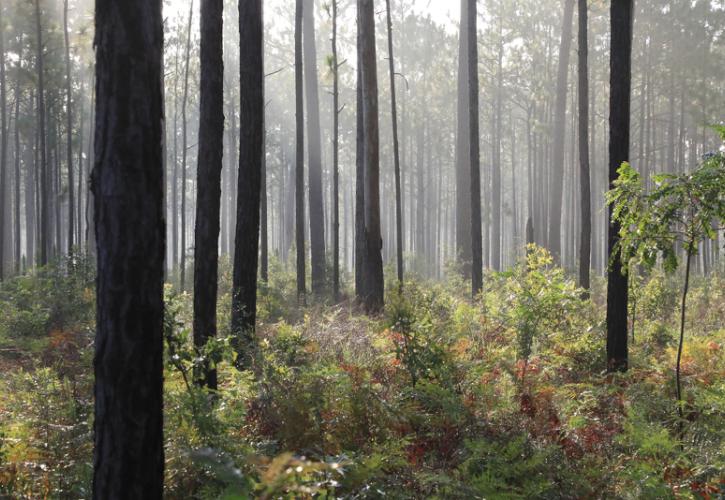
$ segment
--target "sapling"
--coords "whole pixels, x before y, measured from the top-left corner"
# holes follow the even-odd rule
[[[619,178],[615,181],[613,189],[607,193],[607,202],[613,206],[612,218],[621,225],[619,246],[625,273],[638,264],[649,270],[656,265],[659,257],[666,272],[673,273],[678,267],[677,245],[681,245],[685,253],[684,285],[681,296],[680,331],[676,362],[676,389],[680,436],[682,435],[683,415],[683,398],[680,378],[687,302],[692,262],[702,242],[717,238],[718,233],[725,224],[725,155],[722,151],[708,154],[694,171],[680,174],[660,174],[653,176],[653,188],[648,192],[639,173],[628,163],[623,163],[619,169]],[[725,142],[725,127],[714,127]]]

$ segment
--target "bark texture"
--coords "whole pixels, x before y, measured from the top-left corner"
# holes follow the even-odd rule
[[[95,436],[93,497],[98,499],[161,498],[164,468],[162,394],[163,360],[163,270],[165,228],[162,204],[163,188],[163,104],[161,84],[163,37],[160,0],[96,0],[96,96],[95,165],[92,180],[97,248],[97,323],[95,368]]]
[[[223,95],[223,52],[222,39],[223,17],[223,0],[203,0],[201,4],[199,148],[197,171],[197,196],[195,226],[194,263],[194,306],[193,329],[194,343],[197,348],[202,348],[217,332],[216,312],[218,273],[218,243],[220,228],[221,180],[223,161],[224,108]],[[216,370],[207,366],[203,373],[197,374],[197,381],[211,389],[216,389]]]
[[[611,57],[610,61],[609,176],[610,188],[618,176],[617,171],[623,162],[629,160],[630,134],[631,53],[632,46],[633,12],[633,0],[611,0]],[[626,371],[628,366],[627,324],[628,316],[628,279],[622,272],[622,264],[619,252],[614,249],[619,240],[620,225],[611,220],[613,207],[609,206],[608,251],[610,262],[608,273],[607,302],[607,362],[609,371]]]
[[[262,0],[239,0],[240,61],[240,105],[239,138],[240,142],[236,231],[233,275],[232,330],[239,342],[240,365],[248,366],[250,359],[249,347],[253,346],[256,315],[256,294],[260,225],[260,191],[264,149],[264,75],[263,52],[263,15]]]

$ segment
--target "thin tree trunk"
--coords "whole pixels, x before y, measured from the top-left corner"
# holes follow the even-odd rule
[[[97,89],[95,166],[93,176],[98,258],[96,351],[95,358],[94,467],[93,498],[161,498],[163,490],[164,453],[163,424],[163,268],[165,231],[162,201],[163,185],[163,101],[161,85],[163,40],[161,0],[97,0],[96,5],[96,63]]]
[[[468,85],[469,81],[468,68],[468,38],[466,28],[468,16],[468,0],[461,0],[461,10],[459,40],[458,67],[456,153],[456,257],[462,267],[464,278],[471,277],[472,248],[471,227],[471,195],[470,191],[471,181],[470,175],[469,118],[469,94]]]
[[[304,130],[303,83],[302,36],[303,0],[296,0],[295,25],[295,98],[296,136],[295,185],[296,268],[297,278],[297,288],[298,302],[304,303],[306,291],[306,272],[304,218]]]
[[[5,58],[4,40],[5,36],[4,21],[2,13],[3,7],[2,3],[0,3],[0,37],[0,282],[4,277],[4,252],[6,232],[5,223],[5,207],[7,154],[8,142],[6,89]]]
[[[337,303],[340,299],[340,235],[339,212],[339,113],[339,68],[337,46],[337,0],[331,0],[332,18],[332,63],[331,61],[333,76],[333,234],[333,243],[334,247],[333,256],[333,300]]]
[[[15,207],[14,214],[15,242],[14,261],[14,269],[16,275],[20,274],[21,268],[22,253],[21,238],[21,187],[21,172],[20,165],[21,151],[19,127],[20,107],[21,93],[20,88],[20,78],[17,79],[15,91],[15,111],[14,144],[15,162],[14,169],[15,173],[14,180],[14,191],[15,195],[14,200]],[[21,59],[23,54],[20,54]],[[20,67],[20,62],[17,66]]]
[[[559,54],[555,112],[553,125],[554,139],[552,154],[551,173],[549,195],[549,232],[548,245],[555,260],[560,263],[561,255],[561,227],[563,220],[562,200],[564,169],[564,149],[566,122],[566,115],[569,61],[572,35],[572,22],[574,6],[574,0],[564,0],[564,11],[560,49]]]
[[[363,121],[362,72],[360,30],[358,25],[357,36],[357,55],[358,59],[357,68],[356,101],[356,180],[355,203],[355,244],[354,248],[355,264],[355,281],[357,298],[361,303],[366,295],[365,288],[364,271],[365,237],[364,201],[365,197],[364,152],[365,148],[364,139]]]
[[[40,255],[39,262],[41,266],[45,266],[48,262],[49,238],[49,204],[50,198],[48,188],[48,168],[46,154],[46,125],[45,121],[46,115],[45,104],[44,71],[43,43],[39,0],[35,0],[35,10],[37,54],[36,62],[38,79],[37,86],[38,127],[40,158],[40,191],[37,196],[40,204],[40,225],[39,229],[40,239]]]
[[[578,44],[578,63],[579,145],[580,187],[580,207],[581,215],[579,259],[579,286],[588,292],[590,285],[591,237],[591,195],[589,157],[589,95],[588,58],[588,5],[587,0],[578,0],[578,21],[579,25]]]
[[[617,171],[622,163],[629,159],[630,126],[631,58],[633,14],[633,0],[612,0],[611,9],[611,56],[610,69],[609,182],[611,187],[618,176]],[[628,366],[627,326],[628,306],[628,279],[622,272],[621,253],[615,249],[619,239],[620,225],[612,220],[612,206],[609,210],[608,251],[610,259],[607,293],[607,365],[609,371],[626,371]]]
[[[67,143],[66,148],[68,176],[68,248],[70,254],[75,243],[75,217],[74,213],[75,207],[74,188],[73,155],[72,151],[73,121],[72,90],[69,35],[68,26],[68,0],[63,0],[64,24],[65,54],[66,86],[66,95]]]
[[[403,262],[403,232],[402,209],[401,179],[400,164],[398,129],[395,77],[392,24],[391,15],[390,0],[386,0],[388,41],[390,85],[391,93],[391,107],[394,155],[395,197],[396,225],[396,245],[397,275],[399,286],[399,292],[402,292],[404,275]]]
[[[223,78],[224,71],[222,38],[223,26],[223,0],[205,0],[201,5],[199,141],[197,175],[197,197],[195,222],[194,267],[193,338],[195,347],[201,350],[217,333],[216,311],[218,278],[218,246],[220,226],[221,182],[223,159],[224,113],[223,93],[224,89]],[[217,388],[217,370],[205,359],[205,366],[195,377],[196,382],[213,390]]]
[[[684,340],[684,334],[686,315],[686,302],[689,289],[689,285],[691,265],[693,254],[692,248],[693,244],[691,243],[687,251],[685,277],[685,281],[682,295],[681,306],[680,331],[676,363],[676,392],[679,421],[678,422],[679,436],[682,437],[683,433],[683,404],[681,384],[681,362]]]
[[[186,257],[186,194],[187,172],[187,114],[188,88],[192,25],[194,0],[191,0],[189,13],[187,33],[183,92],[182,105],[182,153],[181,176],[181,214],[180,243],[181,247],[180,272],[180,290],[185,291]]]
[[[232,332],[237,338],[238,366],[247,367],[251,365],[251,348],[254,344],[254,332],[256,317],[256,290],[258,263],[260,220],[260,192],[264,150],[264,75],[263,52],[263,13],[262,0],[239,0],[240,63],[240,140],[236,230],[233,278],[232,317]]]
[[[314,18],[314,0],[304,0],[303,13],[303,42],[304,90],[306,95],[307,111],[308,157],[308,172],[310,239],[311,263],[311,287],[313,292],[318,295],[324,293],[326,282],[325,240],[324,211],[322,180],[321,136],[319,108],[319,99]]]
[[[469,104],[469,143],[471,211],[472,263],[472,293],[474,297],[482,291],[483,281],[481,210],[481,201],[479,131],[478,62],[477,29],[477,9],[476,0],[468,0],[467,36],[468,40],[468,82]]]

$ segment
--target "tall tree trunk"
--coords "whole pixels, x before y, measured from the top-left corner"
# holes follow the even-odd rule
[[[322,181],[321,135],[319,105],[319,93],[318,86],[314,16],[314,0],[304,0],[303,14],[304,62],[304,88],[306,96],[307,110],[308,156],[308,174],[311,265],[311,287],[313,292],[318,295],[324,293],[326,282],[324,207]]]
[[[468,0],[461,0],[461,10],[459,40],[458,67],[456,151],[456,250],[457,258],[462,267],[463,275],[467,278],[471,276],[472,249],[471,226],[471,195],[470,191],[471,181],[470,175],[469,118],[469,107],[468,42],[467,30],[468,8]]]
[[[554,141],[552,150],[550,187],[549,192],[549,232],[548,245],[551,252],[556,261],[560,263],[561,253],[561,229],[563,212],[562,207],[563,182],[564,174],[564,149],[566,122],[567,95],[570,51],[572,38],[572,24],[574,5],[575,0],[564,0],[564,11],[560,49],[559,54],[555,112],[553,125]]]
[[[581,226],[579,256],[579,285],[588,292],[590,285],[591,237],[591,198],[589,152],[589,90],[588,61],[588,5],[587,0],[578,0],[578,95],[579,115],[578,119],[579,135],[580,195]]]
[[[191,43],[191,37],[194,1],[191,0],[188,21],[186,46],[185,55],[185,63],[183,93],[182,102],[182,152],[181,175],[181,189],[180,193],[181,201],[181,206],[180,249],[180,290],[185,291],[186,259],[186,195],[187,173],[187,110],[188,96],[189,70]]]
[[[0,282],[4,277],[4,251],[6,234],[5,227],[5,204],[6,184],[7,150],[8,146],[7,141],[8,132],[7,121],[6,83],[5,66],[5,51],[4,46],[5,30],[4,21],[2,13],[3,6],[0,1],[0,110]]]
[[[264,75],[263,52],[263,17],[262,0],[239,0],[240,63],[240,108],[239,135],[240,141],[237,210],[233,280],[232,315],[232,330],[240,343],[237,347],[240,357],[237,366],[250,366],[250,348],[253,344],[256,315],[256,290],[258,262],[260,220],[260,190],[264,150]]]
[[[375,36],[375,17],[373,0],[358,0],[358,23],[362,73],[364,148],[365,196],[365,245],[366,249],[364,266],[365,294],[364,304],[368,312],[379,312],[384,304],[384,290],[380,217],[379,142],[379,128],[377,66]]]
[[[333,233],[333,243],[334,247],[333,256],[333,299],[336,303],[340,298],[340,235],[339,212],[339,118],[340,111],[339,106],[339,69],[337,45],[337,0],[331,0],[332,18],[332,61],[331,63],[333,75]]]
[[[297,277],[297,288],[298,302],[304,302],[306,291],[306,273],[304,217],[304,129],[303,82],[302,27],[303,20],[304,0],[296,0],[295,19],[295,104],[296,130],[295,186],[296,269]]]
[[[365,296],[364,264],[365,246],[365,213],[364,208],[365,192],[364,133],[362,81],[361,34],[358,24],[357,35],[357,59],[356,110],[356,179],[355,202],[355,282],[357,299],[362,302]]]
[[[617,171],[621,164],[629,159],[630,129],[631,58],[633,17],[633,0],[612,0],[611,9],[610,109],[609,128],[609,182],[611,187],[618,176]],[[628,278],[622,272],[621,254],[615,248],[619,240],[620,225],[612,220],[612,207],[609,206],[608,251],[610,262],[608,273],[607,302],[607,366],[610,371],[626,371],[628,366],[627,326],[628,308]]]
[[[37,53],[36,62],[38,79],[37,84],[38,129],[39,141],[38,145],[40,156],[40,190],[38,194],[38,200],[40,204],[40,225],[39,229],[40,241],[39,240],[40,250],[39,264],[43,266],[48,263],[49,239],[49,205],[50,199],[48,187],[48,169],[46,153],[46,115],[45,102],[43,42],[41,22],[40,0],[35,0],[35,12]]]
[[[394,159],[395,193],[396,227],[396,247],[397,275],[399,286],[399,291],[402,291],[404,274],[403,263],[403,237],[402,204],[401,181],[398,128],[395,77],[392,24],[391,15],[390,0],[386,0],[388,41],[390,85],[391,95],[391,108],[393,137]]]
[[[96,63],[97,89],[95,166],[93,176],[97,241],[97,324],[95,361],[94,463],[93,498],[161,498],[163,490],[164,449],[163,428],[163,269],[165,231],[162,201],[163,189],[163,103],[161,83],[163,40],[161,0],[96,0]]]
[[[206,0],[201,3],[199,141],[197,175],[197,194],[194,251],[194,301],[193,334],[195,347],[202,349],[210,339],[216,336],[217,328],[216,315],[218,272],[218,247],[220,224],[221,181],[223,154],[224,121],[223,82],[224,70],[222,36],[223,28],[223,0]],[[215,391],[217,385],[216,370],[207,361],[203,371],[196,374],[196,382]]]
[[[68,26],[68,0],[63,0],[65,53],[66,87],[66,96],[67,142],[66,146],[68,177],[68,249],[70,254],[75,243],[75,218],[74,213],[75,207],[74,188],[73,155],[72,151],[73,123],[72,90],[69,35]]]
[[[501,195],[502,188],[501,171],[502,152],[501,154],[502,132],[503,77],[503,57],[504,53],[503,34],[503,20],[500,14],[499,19],[496,88],[496,94],[494,108],[494,142],[491,176],[491,220],[492,224],[491,231],[491,267],[496,271],[501,271],[501,254],[504,241],[501,223],[502,216]]]
[[[171,270],[176,270],[179,262],[178,254],[179,234],[179,226],[178,209],[179,205],[178,194],[178,169],[178,108],[179,94],[178,90],[179,76],[178,66],[179,60],[178,47],[175,57],[174,84],[174,96],[173,141],[173,164],[172,187],[172,206],[171,210],[172,228]]]
[[[269,250],[268,217],[267,180],[267,169],[266,154],[262,154],[262,163],[260,183],[260,264],[260,279],[266,283],[268,280],[269,257],[268,254]],[[266,151],[266,130],[263,137],[263,151]]]
[[[481,208],[481,194],[479,136],[478,56],[477,35],[477,9],[476,0],[468,0],[467,27],[468,51],[468,82],[469,104],[469,143],[471,215],[472,261],[472,293],[475,297],[482,290],[483,280]]]
[[[20,274],[22,257],[21,234],[21,171],[20,167],[21,163],[21,151],[19,127],[21,92],[20,80],[19,76],[16,82],[15,95],[14,150],[15,155],[14,162],[14,169],[15,173],[14,178],[14,202],[15,206],[14,215],[15,242],[14,257],[14,270],[16,275]],[[20,63],[18,63],[18,68],[20,67]],[[23,54],[20,54],[21,59]]]

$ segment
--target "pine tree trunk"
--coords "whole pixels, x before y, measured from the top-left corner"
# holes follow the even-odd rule
[[[73,155],[72,151],[73,135],[73,117],[71,69],[70,56],[70,47],[68,25],[68,0],[63,0],[64,24],[65,54],[66,86],[66,95],[67,143],[66,148],[68,176],[68,249],[70,254],[75,244],[75,218],[74,213],[75,207],[74,188]]]
[[[180,234],[180,290],[185,291],[186,259],[186,195],[187,173],[187,110],[189,83],[189,70],[191,43],[191,34],[192,26],[194,1],[191,0],[188,21],[185,60],[184,81],[182,103],[182,151],[181,174],[181,187],[180,194],[181,200],[180,217],[181,221]]]
[[[199,141],[198,150],[196,215],[195,219],[194,270],[193,334],[195,347],[202,349],[217,332],[216,312],[218,273],[218,246],[220,226],[221,182],[223,154],[224,119],[223,85],[224,67],[222,50],[223,0],[205,0],[201,5]],[[215,390],[217,386],[216,370],[207,363],[202,373],[197,373],[195,379],[199,384]]]
[[[610,109],[609,128],[609,182],[611,186],[618,176],[617,171],[621,164],[629,159],[630,125],[631,59],[633,12],[633,0],[612,0],[611,9]],[[608,252],[611,262],[608,274],[607,303],[607,363],[609,371],[626,371],[628,366],[627,326],[628,308],[628,279],[622,272],[622,264],[619,252],[614,249],[619,239],[619,224],[611,220],[613,207],[609,206]]]
[[[6,234],[5,221],[5,206],[6,182],[7,178],[6,171],[8,142],[7,139],[8,134],[7,119],[6,84],[5,66],[4,31],[4,21],[2,13],[3,6],[0,1],[0,29],[3,29],[0,33],[0,282],[4,277],[4,251]]]
[[[303,28],[304,90],[306,95],[307,113],[308,155],[308,174],[310,231],[311,271],[311,287],[313,292],[318,295],[324,293],[326,282],[324,211],[322,180],[321,135],[320,125],[319,104],[314,16],[314,0],[304,0],[303,13]]]
[[[591,237],[591,194],[589,156],[589,88],[588,63],[588,5],[587,0],[578,0],[578,65],[579,143],[580,190],[580,209],[581,213],[579,259],[579,285],[588,292],[590,285]]]
[[[40,239],[39,243],[40,249],[39,264],[43,266],[48,263],[49,239],[49,207],[50,199],[48,185],[48,169],[46,153],[46,121],[44,78],[44,67],[43,44],[41,21],[40,0],[35,0],[35,10],[37,54],[36,61],[38,79],[37,84],[38,130],[39,141],[38,145],[40,165],[39,173],[40,187],[37,198],[40,205],[40,223],[39,231]]]
[[[238,366],[250,366],[250,347],[254,342],[254,331],[256,316],[256,299],[260,222],[260,189],[263,164],[264,124],[264,85],[262,0],[239,0],[240,63],[240,106],[239,137],[240,141],[236,232],[233,276],[232,331],[240,343],[237,347],[240,358]]]
[[[468,53],[469,130],[469,143],[471,214],[472,262],[472,293],[474,297],[482,290],[483,282],[481,207],[481,193],[479,137],[478,57],[477,34],[477,9],[476,0],[468,0],[467,25]]]
[[[340,300],[340,234],[339,211],[339,121],[339,68],[337,46],[337,0],[331,0],[332,18],[332,60],[333,84],[333,233],[334,231],[333,240],[334,247],[333,256],[333,300],[336,302]]]
[[[465,278],[470,277],[472,256],[471,243],[471,206],[470,187],[469,108],[468,73],[468,38],[466,28],[466,24],[468,16],[468,0],[461,0],[461,12],[460,23],[458,63],[457,108],[456,157],[456,253]]]
[[[561,226],[563,222],[562,198],[564,171],[564,148],[566,125],[566,115],[569,63],[572,35],[572,24],[574,5],[574,0],[564,0],[564,11],[560,49],[559,54],[555,109],[553,126],[554,140],[552,151],[551,175],[549,193],[549,219],[548,246],[555,260],[560,263],[561,255]]]
[[[362,78],[360,29],[358,25],[357,34],[357,54],[358,58],[357,71],[356,100],[356,180],[355,203],[355,281],[357,298],[361,303],[366,295],[365,288],[364,272],[365,252],[365,215],[364,204],[365,196],[364,129],[363,113]]]
[[[296,142],[295,171],[295,209],[296,255],[297,288],[298,302],[305,302],[306,286],[306,271],[304,217],[304,134],[303,77],[302,31],[304,0],[296,0],[295,19],[295,92]]]
[[[368,312],[379,312],[384,304],[384,292],[380,214],[379,128],[377,66],[375,38],[375,17],[373,0],[358,0],[358,15],[362,77],[364,147],[365,199],[365,244],[366,250],[364,266],[365,296],[364,304]]]
[[[391,93],[391,106],[393,141],[395,188],[396,237],[396,252],[397,274],[399,285],[399,291],[402,291],[404,274],[403,263],[403,231],[402,208],[401,180],[399,146],[397,109],[396,96],[395,73],[392,26],[390,0],[386,0],[388,41],[390,85]]]
[[[92,184],[94,193],[97,240],[97,324],[95,361],[94,464],[93,498],[162,498],[164,454],[163,445],[163,274],[164,244],[162,120],[163,104],[161,84],[163,40],[161,1],[137,0],[97,0],[96,5],[96,64],[97,88],[95,165]]]

